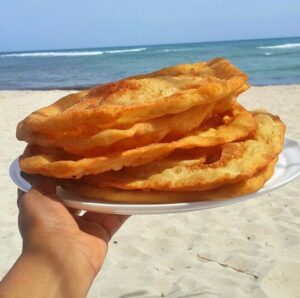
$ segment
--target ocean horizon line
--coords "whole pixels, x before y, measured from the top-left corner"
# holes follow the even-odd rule
[[[291,84],[300,83],[300,37],[291,38],[276,38],[241,41],[187,43],[149,46],[145,45],[109,48],[51,50],[35,52],[24,52],[0,54],[0,81],[0,89],[20,90],[24,89],[31,90],[49,90],[53,89],[80,90],[102,83],[111,82],[137,74],[150,72],[173,65],[185,63],[194,63],[200,61],[207,61],[217,57],[223,57],[227,59],[249,75],[250,83],[258,86]]]
[[[68,48],[60,48],[42,49],[28,50],[6,51],[0,51],[0,55],[7,54],[30,53],[41,52],[61,52],[75,50],[80,51],[85,50],[114,49],[118,48],[121,49],[141,48],[145,47],[170,46],[182,45],[193,44],[207,44],[222,43],[250,41],[270,40],[291,39],[295,39],[300,38],[300,36],[289,36],[285,37],[278,37],[256,38],[237,39],[227,40],[205,41],[180,42],[178,43],[170,43],[148,44],[125,45],[113,46],[108,46],[90,47]]]

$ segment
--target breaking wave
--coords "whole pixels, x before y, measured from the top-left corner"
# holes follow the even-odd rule
[[[137,52],[146,50],[146,48],[134,48],[132,49],[108,50],[102,51],[67,51],[69,52],[63,51],[59,51],[39,52],[15,53],[13,53],[1,54],[0,57],[64,57],[85,56],[93,56],[105,54],[125,53],[130,52]]]
[[[50,52],[41,52],[21,53],[16,53],[2,54],[1,57],[53,57],[78,56],[89,56],[102,55],[103,53],[103,51],[80,51],[64,52],[56,51],[52,51]]]
[[[270,46],[262,46],[256,48],[265,49],[280,49],[295,48],[300,47],[300,43],[287,43],[285,44],[276,45]]]
[[[118,53],[134,52],[138,52],[146,50],[146,48],[132,48],[134,49],[130,49],[114,50],[108,50],[103,52],[106,53],[111,53],[109,54]]]

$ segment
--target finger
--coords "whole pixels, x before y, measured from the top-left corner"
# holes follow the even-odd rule
[[[20,209],[21,200],[23,195],[24,195],[24,192],[22,190],[18,189],[17,204],[18,208]]]
[[[30,175],[31,178],[30,181],[33,190],[38,190],[39,193],[43,194],[50,193],[54,193],[56,189],[54,181],[53,181],[50,179],[42,176],[36,175]],[[24,196],[25,192],[19,189],[18,190],[17,205],[19,209],[20,209],[22,197]]]
[[[91,212],[87,211],[82,217],[82,219],[83,219],[90,222],[94,222],[101,223],[103,219],[105,216],[106,215],[101,213]]]
[[[110,240],[112,237],[119,229],[123,224],[129,217],[128,215],[113,215],[107,214],[103,219],[101,223],[101,224],[105,229],[107,232]]]
[[[72,218],[58,196],[54,193],[47,194],[40,191],[37,189],[33,188],[25,193],[23,195],[19,200],[19,206],[20,214],[21,218],[32,224],[37,223],[41,221],[45,222],[54,219],[71,217]]]
[[[48,195],[43,193],[36,189],[32,189],[22,195],[19,200],[19,208],[21,213],[32,216],[33,215],[35,215],[39,217],[47,216],[49,212],[49,208],[53,209],[52,208],[52,206],[57,206],[55,205],[61,204],[59,200],[56,196],[55,194],[50,194]]]

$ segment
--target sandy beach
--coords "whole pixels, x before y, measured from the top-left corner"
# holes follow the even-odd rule
[[[188,213],[162,215],[132,216],[111,242],[110,251],[103,268],[94,283],[88,297],[120,298],[139,297],[218,297],[295,298],[300,296],[300,197],[299,192],[300,178],[286,186],[267,195],[245,202],[225,207]],[[23,151],[25,144],[16,140],[15,129],[18,121],[34,110],[48,104],[72,91],[53,90],[49,91],[0,91],[0,119],[1,141],[0,172],[1,193],[0,208],[1,212],[0,223],[0,279],[8,271],[20,253],[21,243],[17,225],[16,187],[10,179],[8,172],[9,164]],[[280,86],[251,87],[249,91],[239,97],[239,101],[249,109],[264,108],[281,117],[287,126],[286,136],[300,142],[300,85]]]

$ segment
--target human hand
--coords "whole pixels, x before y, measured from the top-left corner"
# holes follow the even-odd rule
[[[93,279],[101,268],[108,249],[108,243],[111,238],[129,216],[103,214],[87,212],[82,216],[79,216],[73,211],[68,210],[60,201],[55,192],[55,185],[51,181],[44,178],[40,178],[32,183],[35,187],[25,194],[19,190],[18,202],[19,210],[19,227],[21,235],[23,239],[23,250],[22,255],[29,256],[36,260],[38,255],[42,259],[41,264],[46,256],[47,260],[47,264],[53,266],[58,269],[58,274],[62,276],[67,280],[72,280],[72,287],[76,286],[85,287],[81,292],[87,291]]]

